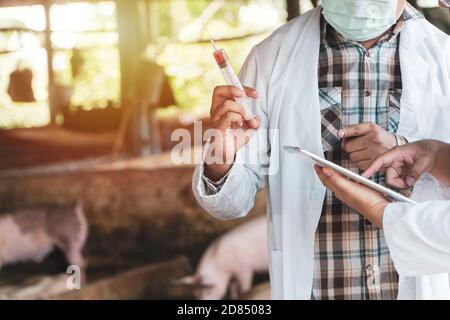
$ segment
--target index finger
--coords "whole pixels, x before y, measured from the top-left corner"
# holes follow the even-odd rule
[[[252,88],[244,86],[244,92],[239,88],[235,86],[229,85],[224,85],[222,86],[218,86],[214,88],[212,100],[211,112],[214,113],[217,108],[221,105],[227,100],[235,100],[235,98],[240,98],[245,96],[252,98],[257,98],[258,94],[256,90]]]
[[[368,122],[360,124],[352,125],[351,125],[339,130],[337,135],[341,138],[344,138],[361,136],[365,135],[369,133],[373,130],[375,124]]]
[[[376,159],[362,175],[363,177],[368,178],[372,176],[383,168],[386,168],[390,166],[395,162],[396,158],[396,153],[395,149],[385,153]]]

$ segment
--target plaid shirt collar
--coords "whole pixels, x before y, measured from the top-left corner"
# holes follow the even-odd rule
[[[425,17],[416,9],[412,5],[407,2],[406,6],[397,22],[384,36],[379,39],[378,43],[388,41],[397,35],[403,30],[405,22],[409,20],[413,20],[423,18]],[[331,46],[337,45],[348,42],[354,43],[360,45],[358,42],[352,41],[347,39],[337,32],[335,30],[326,20],[322,13],[321,18],[321,42],[323,42],[327,36],[327,32],[332,32],[336,43],[327,43]]]

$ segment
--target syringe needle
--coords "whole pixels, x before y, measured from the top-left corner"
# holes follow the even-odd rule
[[[213,37],[211,35],[209,32],[205,22],[202,19],[201,22],[203,26],[204,30],[209,38],[212,46],[215,51],[218,51],[218,49]]]
[[[214,51],[218,51],[219,50],[216,45],[215,41],[212,39],[210,41],[212,46],[214,50]]]

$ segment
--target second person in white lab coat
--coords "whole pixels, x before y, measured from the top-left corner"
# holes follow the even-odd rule
[[[428,286],[429,290],[427,298],[448,298],[449,284],[445,274],[450,273],[450,145],[439,141],[431,140],[424,140],[396,148],[386,153],[373,162],[363,176],[369,177],[381,170],[386,170],[386,180],[392,186],[402,189],[414,186],[422,175],[427,174],[438,180],[442,187],[438,189],[416,186],[415,192],[427,194],[429,199],[433,197],[434,201],[425,201],[415,205],[400,202],[392,203],[377,192],[369,188],[349,180],[331,169],[314,167],[324,185],[331,189],[339,199],[351,206],[384,231],[388,246],[397,271],[403,277],[416,277],[442,274],[436,279],[428,279],[424,281],[416,281],[415,285]]]

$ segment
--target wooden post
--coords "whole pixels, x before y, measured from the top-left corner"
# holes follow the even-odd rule
[[[288,21],[293,19],[299,16],[300,14],[300,10],[299,1],[301,0],[286,0],[287,2]]]
[[[123,122],[127,123],[120,126],[126,129],[124,144],[129,152],[135,155],[139,154],[140,149],[139,128],[139,121],[138,102],[135,98],[135,81],[137,72],[145,44],[142,33],[139,8],[139,1],[120,0],[116,0],[116,11],[118,26],[121,81],[121,103],[124,111]]]
[[[53,61],[53,48],[51,38],[51,17],[50,13],[52,2],[51,0],[47,0],[43,2],[44,6],[46,26],[44,34],[45,38],[44,43],[45,41],[45,46],[47,57],[47,62],[48,84],[48,102],[49,106],[51,123],[54,123],[56,115],[56,107],[53,100],[54,92],[54,76],[52,63]]]

